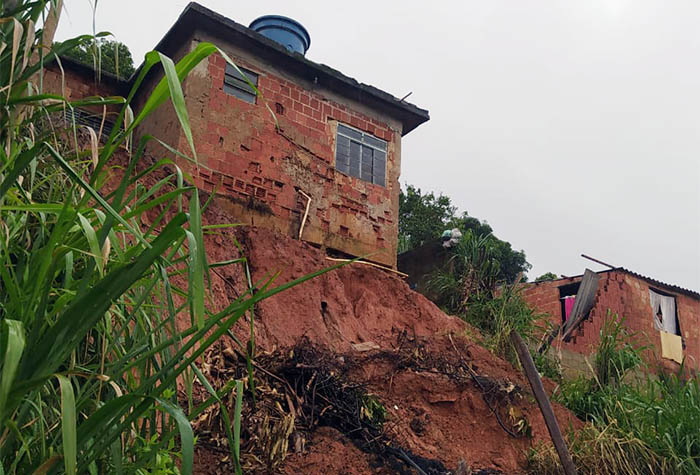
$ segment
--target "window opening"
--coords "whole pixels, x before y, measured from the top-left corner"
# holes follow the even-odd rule
[[[258,84],[258,74],[244,68],[239,67],[240,71],[244,73],[245,77],[238,72],[233,66],[227,63],[225,70],[223,89],[226,93],[252,104],[256,103],[256,92],[246,80],[246,77],[256,88]]]
[[[677,317],[676,302],[673,296],[654,289],[650,289],[650,304],[653,312],[655,328],[658,330],[677,335],[681,335]]]
[[[580,287],[580,282],[576,282],[578,283],[569,284],[559,287],[561,309],[561,313],[562,323],[566,323],[573,309],[575,302],[576,296]]]
[[[371,135],[342,124],[338,124],[336,143],[336,169],[341,172],[368,182],[385,186],[387,142]]]

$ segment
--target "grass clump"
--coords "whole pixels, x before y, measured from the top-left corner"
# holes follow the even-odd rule
[[[616,315],[610,315],[601,329],[600,343],[592,366],[593,376],[589,378],[581,376],[573,380],[563,382],[553,398],[590,423],[584,430],[569,435],[572,455],[581,473],[680,474],[700,474],[700,386],[698,378],[684,379],[682,370],[677,374],[639,377],[632,372],[649,371],[641,356],[645,348],[636,346],[632,342],[634,336],[624,327],[624,320]],[[555,473],[556,455],[551,447],[540,447],[530,454],[529,460],[532,473]]]
[[[518,283],[506,283],[499,281],[500,268],[494,243],[489,235],[479,236],[470,231],[466,233],[458,244],[451,250],[452,254],[446,265],[432,274],[428,280],[428,289],[434,295],[436,303],[448,313],[457,315],[478,329],[483,337],[482,344],[496,354],[506,359],[516,366],[520,366],[516,351],[510,339],[511,332],[516,331],[527,341],[531,342],[544,331],[537,322],[545,320],[530,308],[524,300]],[[556,379],[560,378],[561,372],[558,362],[548,354],[533,353],[533,358],[540,372],[546,376]]]
[[[185,175],[167,158],[152,164],[143,153],[152,136],[134,142],[135,128],[162,103],[171,101],[195,161],[196,156],[180,81],[205,57],[220,50],[210,43],[200,43],[177,63],[157,51],[148,53],[127,97],[89,98],[73,101],[42,90],[44,67],[71,48],[96,40],[93,36],[82,36],[51,47],[51,37],[38,27],[62,4],[55,0],[21,0],[0,4],[0,150],[0,474],[39,473],[192,473],[195,437],[190,422],[207,407],[234,393],[241,399],[240,381],[215,392],[199,368],[201,355],[259,301],[313,275],[272,289],[272,279],[260,283],[219,312],[211,311],[206,291],[210,267],[234,262],[208,263],[202,235],[227,224],[204,225],[198,190],[185,184]],[[98,131],[72,122],[65,128],[66,111],[87,106],[110,109],[111,132]],[[144,97],[143,106],[132,115],[131,104],[150,70],[161,67],[165,77]],[[188,394],[196,378],[212,395],[199,406],[183,403],[177,395],[180,381]],[[235,472],[242,473],[238,456],[241,410],[236,410],[229,444]],[[190,317],[190,326],[182,330],[175,320]]]

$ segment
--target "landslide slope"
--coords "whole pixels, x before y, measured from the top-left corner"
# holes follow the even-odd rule
[[[247,395],[243,413],[243,460],[250,471],[288,473],[420,473],[409,467],[416,463],[425,473],[452,473],[462,461],[477,473],[522,473],[527,449],[534,443],[548,440],[547,430],[524,377],[509,364],[469,339],[479,333],[457,318],[445,314],[422,295],[412,291],[399,275],[357,263],[331,271],[256,304],[254,325],[259,396],[255,406]],[[279,271],[275,286],[334,264],[321,249],[262,228],[240,227],[205,236],[211,262],[230,260],[240,256],[237,243],[248,260],[253,283],[259,283]],[[230,473],[230,463],[221,425],[214,413],[202,416],[195,426],[199,433],[197,467],[198,473]],[[233,378],[245,378],[245,364],[240,347],[228,339],[206,354],[205,374],[220,385]],[[220,267],[212,273],[211,300],[220,308],[247,290],[247,278],[239,265]],[[214,202],[205,215],[206,225],[230,222],[224,206]],[[555,404],[555,411],[563,428],[582,425],[566,410]],[[235,336],[245,344],[249,337],[247,320],[234,329]]]

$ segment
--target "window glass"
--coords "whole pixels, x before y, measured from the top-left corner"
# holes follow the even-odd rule
[[[376,148],[378,148],[384,151],[386,151],[386,142],[383,140],[378,139],[372,136],[365,134],[364,141],[368,144]]]
[[[373,170],[372,169],[373,177],[373,183],[383,186],[385,186],[386,155],[385,153],[376,150],[374,151]]]
[[[351,140],[350,145],[350,160],[349,175],[356,177],[360,177],[361,148],[362,148],[360,143]]]
[[[342,136],[338,136],[336,147],[336,168],[340,171],[344,173],[349,174],[350,164],[350,139]]]
[[[362,132],[356,130],[348,127],[341,124],[339,124],[338,127],[338,131],[339,133],[359,141],[362,141]]]
[[[336,147],[336,170],[368,182],[384,186],[386,181],[386,156],[387,142],[355,129],[338,123]]]

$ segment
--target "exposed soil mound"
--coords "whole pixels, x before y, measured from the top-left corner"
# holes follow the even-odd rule
[[[462,460],[476,473],[520,473],[526,449],[535,441],[548,440],[546,428],[524,378],[508,364],[464,336],[475,331],[455,317],[448,316],[392,273],[359,264],[349,264],[268,299],[255,306],[255,322],[258,401],[254,408],[249,393],[244,404],[242,457],[250,471],[292,473],[421,473],[454,473]],[[239,256],[237,241],[248,260],[254,285],[259,285],[276,272],[280,272],[274,286],[331,265],[322,250],[264,229],[242,227],[207,236],[210,262],[231,260]],[[200,436],[200,473],[229,473],[231,469],[224,433],[216,414],[209,414],[196,427]],[[234,378],[245,378],[245,363],[232,342],[224,341],[207,355],[207,376],[222,385]],[[239,265],[219,267],[211,277],[214,304],[221,307],[248,289],[247,280]],[[205,217],[209,224],[228,222],[223,207],[212,206]],[[582,424],[561,407],[554,407],[562,427]],[[242,342],[247,342],[246,325],[238,325],[234,332]]]
[[[312,342],[340,352],[350,350],[353,344],[372,342],[384,348],[395,340],[397,332],[407,331],[414,336],[429,336],[442,333],[461,331],[464,327],[460,319],[445,315],[434,304],[418,293],[411,291],[399,276],[366,265],[352,264],[320,276],[261,302],[256,309],[256,343],[264,348],[292,346],[305,336]],[[273,285],[278,285],[337,263],[326,259],[325,253],[310,245],[264,229],[245,227],[236,229],[234,234],[241,245],[249,263],[253,282],[262,282],[274,272],[280,272]],[[238,267],[230,266],[219,270],[214,289],[217,302],[223,302],[245,290],[247,285]],[[211,260],[227,260],[239,256],[230,236],[213,236],[207,245]],[[217,222],[226,222],[223,217]]]
[[[508,363],[472,342],[467,336],[479,333],[459,319],[445,314],[422,295],[412,291],[399,276],[381,269],[350,263],[256,304],[254,313],[256,401],[247,390],[243,404],[241,458],[248,473],[438,473],[522,473],[526,448],[539,441],[548,440],[545,424],[523,377]],[[246,255],[253,287],[260,287],[276,272],[275,286],[333,265],[323,250],[269,230],[252,227],[210,229],[204,237],[210,263],[233,261]],[[198,438],[195,460],[196,474],[234,473],[220,406],[214,404],[193,422]],[[222,339],[206,353],[202,369],[217,391],[234,380],[248,380],[243,349],[232,339]],[[250,289],[244,266],[231,263],[211,268],[210,306],[221,309]],[[226,211],[226,199],[215,198],[202,216],[204,225],[229,224],[233,221]],[[582,427],[582,423],[557,404],[554,409],[562,427]],[[249,341],[250,316],[231,329],[243,346]],[[193,397],[195,404],[209,397],[209,393],[195,380]],[[141,224],[148,228],[164,210],[160,205],[151,210]],[[158,178],[157,174],[146,176],[144,187],[152,186]],[[190,327],[189,315],[182,315],[177,326]],[[226,400],[230,413],[234,403],[230,398]]]

